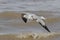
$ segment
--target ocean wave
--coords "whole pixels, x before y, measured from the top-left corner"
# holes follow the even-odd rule
[[[22,33],[16,34],[12,34],[0,35],[0,39],[3,40],[9,40],[7,39],[12,40],[14,40],[12,39],[17,40],[57,40],[55,39],[59,40],[60,38],[60,33],[33,33],[29,32],[27,33]]]

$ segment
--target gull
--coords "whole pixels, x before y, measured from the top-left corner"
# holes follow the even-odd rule
[[[26,21],[34,21],[38,23],[49,32],[51,32],[46,25],[45,21],[44,21],[46,18],[42,16],[39,16],[35,14],[29,13],[22,13],[21,16],[22,20],[26,23],[28,22]]]

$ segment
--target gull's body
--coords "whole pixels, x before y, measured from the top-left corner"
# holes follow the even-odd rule
[[[47,27],[44,21],[46,19],[42,16],[37,16],[36,14],[26,13],[27,14],[22,13],[22,16],[21,16],[24,22],[27,23],[27,21],[34,21],[35,20],[37,22],[44,28],[49,32],[51,31],[47,28]]]

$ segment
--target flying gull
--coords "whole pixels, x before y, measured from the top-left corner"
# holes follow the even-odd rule
[[[47,27],[45,22],[43,21],[47,18],[45,18],[42,16],[37,16],[36,14],[28,13],[22,13],[21,16],[24,22],[27,23],[28,19],[30,21],[34,21],[35,20],[37,22],[44,28],[49,32],[51,32]]]

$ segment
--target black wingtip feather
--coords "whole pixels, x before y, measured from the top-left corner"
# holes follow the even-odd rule
[[[46,25],[42,25],[40,22],[39,24],[49,32],[51,32]]]
[[[22,17],[26,14],[22,13],[21,16],[22,19],[26,24],[27,20],[25,17]]]
[[[52,32],[46,27],[48,26],[41,26],[44,28],[49,32]]]
[[[23,17],[22,18],[25,23],[27,22],[27,19]]]

